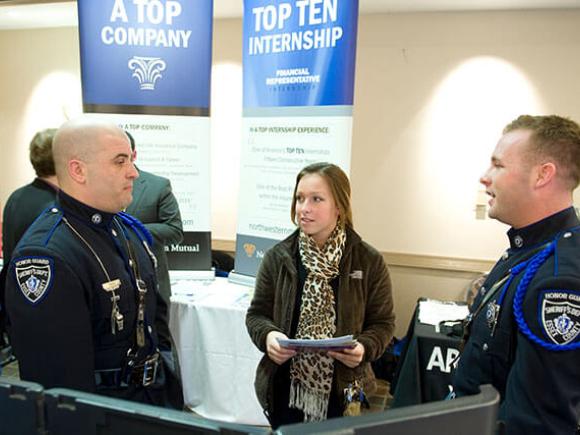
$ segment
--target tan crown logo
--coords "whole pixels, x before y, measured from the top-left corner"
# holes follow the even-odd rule
[[[256,249],[256,246],[253,244],[249,243],[245,243],[243,246],[244,250],[246,253],[248,257],[252,257]]]

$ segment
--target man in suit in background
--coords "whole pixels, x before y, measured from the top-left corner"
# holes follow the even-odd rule
[[[135,180],[133,187],[133,199],[126,211],[143,222],[154,238],[153,250],[158,262],[157,270],[160,294],[168,304],[171,293],[167,255],[165,251],[165,246],[181,242],[183,238],[183,227],[178,203],[172,192],[170,181],[166,178],[147,172],[137,168],[140,177]],[[131,143],[131,147],[136,158],[135,142],[133,137],[126,132]]]

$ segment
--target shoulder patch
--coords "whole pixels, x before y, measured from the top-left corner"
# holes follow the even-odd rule
[[[27,300],[33,304],[37,304],[46,296],[52,285],[54,274],[54,264],[52,259],[48,257],[21,257],[14,260],[14,271],[16,280],[21,291]]]
[[[541,325],[547,337],[554,343],[558,345],[566,345],[576,340],[580,334],[580,293],[568,290],[560,290],[554,289],[544,291],[540,296],[540,317]]]

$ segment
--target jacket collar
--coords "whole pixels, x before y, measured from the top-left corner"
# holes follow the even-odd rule
[[[56,204],[63,211],[64,216],[72,217],[89,226],[104,228],[109,227],[115,214],[102,211],[85,204],[70,196],[61,190],[59,190],[57,196]]]
[[[514,249],[529,248],[541,243],[545,242],[554,237],[559,232],[578,226],[580,222],[573,207],[572,206],[528,226],[519,229],[511,228],[507,233],[510,243],[510,249]]]
[[[38,178],[35,178],[31,184],[36,187],[40,189],[55,193],[59,191],[58,187],[51,183],[41,178],[37,177]]]

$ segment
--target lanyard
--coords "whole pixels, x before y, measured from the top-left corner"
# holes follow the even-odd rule
[[[111,332],[114,336],[117,331],[122,331],[124,328],[124,317],[118,306],[118,301],[120,300],[120,296],[116,292],[121,286],[121,280],[117,278],[112,280],[101,259],[93,248],[88,242],[68,220],[67,218],[63,216],[62,220],[77,237],[78,239],[82,241],[95,258],[107,280],[107,281],[101,284],[102,289],[111,294]]]
[[[141,277],[139,268],[139,264],[135,254],[133,244],[129,237],[125,234],[125,240],[129,257],[129,264],[133,272],[135,283],[137,290],[137,305],[136,336],[136,343],[139,350],[145,346],[145,299],[147,292],[147,286],[145,282]]]
[[[465,341],[469,337],[472,323],[476,317],[480,314],[484,307],[488,304],[486,316],[487,322],[491,329],[491,334],[493,337],[499,318],[499,314],[507,291],[513,281],[513,279],[527,267],[536,254],[545,248],[550,244],[549,242],[528,253],[525,260],[519,263],[511,269],[497,281],[496,281],[492,287],[485,295],[475,312],[469,314],[464,323],[464,337]],[[488,305],[491,299],[502,289],[498,301]]]

